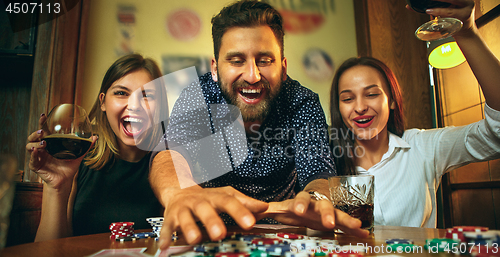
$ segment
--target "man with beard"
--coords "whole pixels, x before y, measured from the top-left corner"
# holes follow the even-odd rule
[[[166,249],[170,243],[170,234],[180,229],[189,244],[199,243],[202,236],[196,221],[203,223],[212,241],[226,237],[226,224],[234,222],[244,229],[249,229],[259,220],[306,226],[311,228],[331,231],[336,228],[360,237],[367,237],[368,231],[360,229],[361,222],[336,209],[325,195],[329,194],[327,177],[335,175],[335,169],[329,149],[325,117],[317,95],[286,75],[287,61],[284,55],[282,18],[278,12],[268,4],[255,1],[240,1],[222,9],[220,13],[212,18],[212,30],[215,57],[212,61],[211,72],[204,75],[184,90],[175,104],[165,138],[168,143],[168,150],[158,153],[153,160],[150,173],[150,183],[165,208],[160,249]],[[237,122],[240,111],[243,125]],[[238,125],[243,129],[238,133]]]

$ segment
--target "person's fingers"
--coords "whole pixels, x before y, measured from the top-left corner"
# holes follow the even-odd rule
[[[172,217],[170,211],[167,215],[167,211],[165,211],[164,216],[164,222],[161,229],[160,234],[159,247],[162,251],[168,249],[171,243],[171,236],[177,228],[177,220]]]
[[[226,213],[231,216],[238,225],[242,228],[246,230],[250,229],[255,225],[256,220],[254,216],[251,211],[246,208],[241,202],[234,197],[229,195],[227,196],[222,196],[216,200],[221,202],[217,203],[218,210]]]
[[[434,16],[445,17],[452,17],[457,18],[463,21],[468,19],[474,6],[474,1],[464,0],[439,0],[445,2],[452,4],[450,7],[442,8],[431,8],[426,10],[426,13]]]
[[[255,213],[260,213],[264,212],[268,209],[269,205],[269,203],[262,201],[256,199],[248,196],[238,191],[231,187],[227,187],[223,189],[229,194],[232,195],[247,208],[250,212]]]
[[[39,128],[42,128],[44,123],[45,123],[45,122],[47,118],[47,117],[43,112],[40,116],[39,121]]]
[[[40,142],[44,135],[44,133],[42,129],[41,129],[31,133],[28,137],[28,142],[32,143],[33,142]]]
[[[364,229],[361,229],[362,222],[358,219],[354,218],[343,212],[337,209],[335,209],[335,221],[336,225],[335,227],[340,229],[346,233],[352,235],[357,236],[355,237],[365,238],[369,236],[369,231]]]
[[[310,193],[308,193],[304,191],[300,191],[293,200],[293,212],[300,216],[301,216],[305,215],[312,200],[309,194]]]
[[[213,207],[207,201],[201,201],[194,206],[193,211],[194,215],[198,217],[200,221],[204,224],[208,234],[212,241],[217,241],[225,238],[227,231],[223,221]]]
[[[325,200],[315,201],[315,211],[321,215],[321,221],[324,227],[327,228],[333,229],[334,228],[336,223],[335,221],[335,217],[334,213],[335,209],[330,201]]]
[[[189,208],[181,207],[176,213],[177,218],[179,223],[179,226],[188,244],[192,245],[200,242],[202,238],[202,235],[200,230],[194,218],[190,209]]]
[[[35,148],[31,151],[29,165],[29,169],[34,171],[36,172],[39,168],[40,164],[39,166],[38,156],[38,152],[36,148]]]

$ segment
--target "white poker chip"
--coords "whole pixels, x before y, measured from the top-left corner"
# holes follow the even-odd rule
[[[343,245],[338,249],[340,253],[341,252],[351,252],[366,253],[366,248],[365,246],[357,245]]]
[[[291,252],[287,252],[283,255],[286,257],[310,257],[308,253],[304,251],[300,251],[302,252],[295,252],[297,253]]]

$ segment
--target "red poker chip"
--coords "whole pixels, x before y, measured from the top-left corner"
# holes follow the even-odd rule
[[[115,234],[131,234],[132,233],[133,235],[134,231],[133,230],[131,231],[114,231],[110,233]]]
[[[257,245],[273,245],[281,243],[284,240],[282,240],[278,238],[256,238],[251,241],[252,244]]]
[[[363,254],[356,252],[348,251],[350,252],[339,252],[329,253],[329,257],[362,257],[363,255]]]
[[[135,235],[132,233],[130,234],[116,234],[110,236],[117,238],[115,237],[124,237],[131,236]]]
[[[134,235],[132,234],[128,235],[112,235],[111,234],[110,239],[114,239],[122,237],[130,237]]]
[[[220,252],[215,254],[215,257],[249,257],[250,255],[249,253],[239,252]]]
[[[108,227],[133,227],[133,224],[129,225],[124,225],[116,224],[112,224]]]
[[[115,222],[110,224],[113,226],[133,226],[134,224],[134,222]]]
[[[132,234],[135,232],[133,231],[128,231],[124,232],[112,232],[112,234]]]
[[[489,230],[489,228],[488,227],[474,226],[454,226],[452,229],[453,232],[484,232]]]
[[[132,230],[121,230],[121,231],[119,230],[111,231],[111,233],[133,233],[134,231],[134,229],[130,229]]]
[[[132,227],[125,227],[123,228],[110,228],[110,231],[127,231],[135,229]]]
[[[453,230],[452,229],[448,229],[445,235],[445,238],[451,239],[455,239],[460,241],[461,242],[466,242],[466,239],[463,232],[453,232]]]
[[[276,233],[277,237],[288,239],[301,239],[305,236],[301,235],[292,233]]]
[[[129,228],[115,228],[109,229],[112,231],[128,231],[133,230],[135,229],[131,227]]]
[[[132,227],[129,227],[125,228],[110,228],[110,231],[129,231],[135,229]]]

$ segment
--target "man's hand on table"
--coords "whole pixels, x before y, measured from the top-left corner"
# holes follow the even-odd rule
[[[201,221],[204,225],[211,240],[220,240],[225,238],[227,230],[225,225],[218,213],[224,212],[231,216],[240,227],[247,230],[252,228],[256,221],[254,213],[262,213],[268,209],[269,204],[252,198],[245,195],[231,187],[213,188],[204,188],[194,187],[192,188],[169,190],[169,201],[165,206],[164,221],[161,232],[160,249],[164,250],[170,246],[172,233],[177,230],[181,231],[188,244],[195,244],[200,242],[202,238],[202,234],[196,222]]]
[[[321,200],[317,201],[312,199],[309,193],[302,191],[293,199],[286,200],[281,202],[271,202],[267,211],[261,214],[256,215],[257,219],[268,217],[272,218],[284,224],[291,225],[304,226],[312,229],[326,231],[333,231],[334,228],[340,229],[346,233],[358,237],[365,238],[369,236],[369,231],[360,228],[362,224],[360,220],[352,217],[347,214],[346,213],[334,208],[330,200]]]

